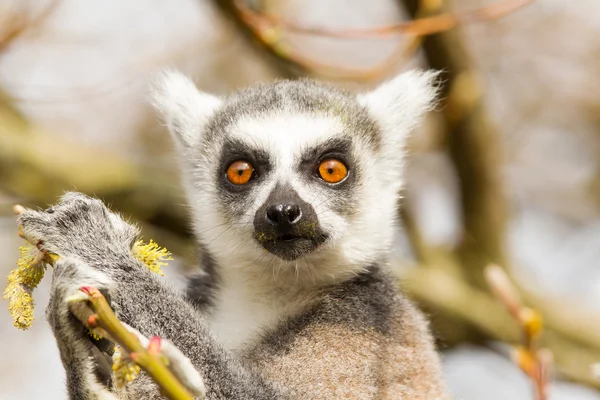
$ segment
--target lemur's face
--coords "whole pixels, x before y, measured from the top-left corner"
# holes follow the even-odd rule
[[[284,260],[293,261],[325,247],[334,247],[356,217],[367,183],[369,161],[360,158],[375,156],[378,144],[377,127],[369,121],[365,111],[356,106],[355,114],[347,116],[306,111],[280,109],[276,103],[271,110],[261,115],[251,113],[242,115],[230,124],[220,119],[212,128],[219,143],[207,144],[215,149],[215,163],[207,163],[212,170],[218,214],[244,238],[247,246],[260,248]],[[230,108],[238,108],[239,104],[230,105],[224,104],[223,115],[237,114]],[[253,102],[244,104],[244,112],[257,104]]]
[[[218,259],[296,265],[303,260],[307,266],[315,259],[343,265],[368,265],[385,255],[391,243],[403,168],[403,147],[406,136],[430,105],[433,95],[430,85],[432,74],[409,72],[368,94],[356,96],[309,81],[281,82],[247,89],[223,100],[199,92],[187,79],[177,74],[166,74],[156,99],[184,156],[187,188],[195,215],[196,230],[202,244]]]

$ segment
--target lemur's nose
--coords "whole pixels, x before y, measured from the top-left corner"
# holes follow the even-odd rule
[[[295,224],[299,221],[302,215],[300,207],[296,204],[274,204],[267,207],[266,212],[266,218],[269,223],[276,225],[279,227],[290,227]]]

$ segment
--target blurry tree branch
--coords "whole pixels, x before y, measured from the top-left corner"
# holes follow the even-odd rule
[[[532,381],[536,395],[536,400],[548,400],[548,389],[553,363],[553,353],[548,349],[539,347],[539,339],[543,331],[544,324],[543,319],[538,311],[524,305],[510,279],[501,267],[491,264],[485,269],[485,276],[495,296],[504,306],[521,328],[522,332],[522,341],[518,346],[514,346],[512,350],[512,358],[515,363]]]
[[[309,73],[302,66],[288,61],[285,57],[281,57],[277,49],[267,43],[269,41],[260,40],[255,31],[240,18],[237,8],[232,0],[213,0],[214,3],[222,13],[226,17],[236,26],[241,35],[254,45],[258,50],[262,52],[265,58],[278,73],[281,76],[287,78],[293,78]]]
[[[446,138],[450,156],[458,174],[465,232],[459,248],[459,254],[466,277],[470,282],[484,288],[483,268],[491,262],[506,266],[503,242],[505,234],[506,204],[500,177],[500,145],[498,133],[487,117],[482,97],[483,91],[479,83],[468,51],[457,28],[447,31],[426,37],[423,42],[423,49],[430,67],[444,72],[440,95],[445,99],[443,116],[447,130]],[[415,15],[420,9],[421,0],[401,0],[411,15]],[[437,12],[446,12],[445,7]]]
[[[496,299],[487,292],[469,285],[459,276],[451,272],[454,267],[440,264],[439,262],[426,268],[418,267],[411,268],[400,275],[402,286],[412,297],[429,310],[435,310],[432,316],[437,336],[453,335],[452,330],[456,328],[455,323],[464,324],[491,339],[511,344],[519,344],[521,340],[519,325]],[[540,345],[550,349],[553,353],[557,371],[569,379],[595,387],[600,389],[600,382],[594,378],[590,366],[600,359],[600,339],[595,333],[600,327],[600,317],[595,313],[587,311],[576,305],[558,301],[520,289],[520,293],[528,304],[537,310],[544,316],[546,323],[544,334],[540,339]],[[453,323],[441,325],[435,323],[441,316]],[[450,256],[446,263],[458,262]]]
[[[469,53],[457,28],[423,38],[423,49],[430,67],[445,71],[441,95],[445,100],[443,116],[445,121],[447,145],[459,178],[465,234],[457,252],[433,248],[423,241],[416,225],[405,215],[405,226],[421,266],[411,269],[405,277],[405,286],[419,302],[435,312],[443,323],[433,325],[442,338],[456,336],[456,328],[466,325],[479,332],[482,338],[488,338],[514,344],[520,343],[519,326],[491,295],[485,285],[483,270],[491,262],[507,265],[503,242],[505,234],[506,205],[500,178],[499,136],[486,115],[482,97],[482,89],[478,83]],[[546,329],[539,343],[553,352],[558,371],[573,380],[599,387],[598,381],[591,374],[589,367],[600,354],[600,342],[594,333],[600,326],[600,318],[597,314],[585,311],[575,305],[537,295],[521,288],[520,292],[525,302],[541,312],[546,320]],[[424,0],[402,0],[402,3],[413,16],[433,11],[423,6]]]
[[[10,104],[7,98],[0,95],[0,169],[0,189],[17,196],[19,200],[27,205],[45,206],[52,203],[67,190],[76,190],[97,196],[112,204],[120,211],[135,218],[139,221],[145,221],[150,232],[168,247],[180,254],[187,253],[189,240],[180,240],[189,237],[189,233],[185,211],[182,207],[173,207],[174,203],[184,203],[177,186],[173,184],[172,176],[148,167],[143,168],[125,159],[116,156],[109,152],[91,148],[43,131],[27,122]],[[156,235],[158,229],[160,234]]]
[[[367,29],[334,30],[323,28],[306,27],[286,20],[265,10],[258,11],[248,6],[244,0],[214,0],[223,12],[235,21],[241,32],[247,37],[251,37],[268,54],[271,61],[274,57],[279,66],[287,67],[287,76],[290,72],[308,74],[313,73],[334,79],[349,79],[363,81],[375,81],[383,79],[418,49],[419,37],[449,30],[461,24],[478,22],[501,18],[533,2],[533,0],[503,0],[475,10],[458,14],[446,12],[398,24]],[[410,38],[407,43],[399,45],[392,55],[375,67],[367,69],[354,69],[336,65],[330,65],[301,55],[286,42],[285,37],[289,32],[324,37],[331,37],[341,39],[372,38],[383,38],[393,34],[404,34]],[[432,8],[432,2],[423,2],[424,8]]]
[[[39,24],[55,10],[61,0],[51,0],[49,4],[38,14],[32,16],[27,8],[32,8],[37,3],[26,4],[26,1],[13,1],[14,7],[8,7],[3,10],[4,14],[0,16],[0,26],[4,28],[0,32],[0,53],[13,42],[12,41],[18,37],[27,30]]]
[[[288,21],[280,17],[267,12],[256,12],[242,0],[230,0],[243,19],[253,28],[266,29],[258,25],[263,25],[269,28],[278,28],[286,31],[299,33],[307,35],[345,39],[380,38],[386,36],[400,33],[420,36],[443,32],[462,24],[481,22],[501,18],[512,13],[533,2],[535,0],[501,0],[489,5],[474,10],[461,13],[454,13],[447,11],[439,14],[392,25],[363,29],[332,30],[325,28],[317,28],[305,26]],[[422,1],[423,8],[434,8],[440,1]]]

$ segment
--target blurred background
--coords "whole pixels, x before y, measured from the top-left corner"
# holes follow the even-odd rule
[[[220,95],[255,82],[309,75],[360,91],[372,87],[400,71],[420,66],[443,70],[442,103],[410,141],[407,183],[401,211],[403,229],[399,231],[394,263],[404,288],[430,316],[450,385],[457,400],[534,400],[532,381],[510,357],[522,339],[522,328],[490,291],[482,273],[489,262],[504,266],[517,286],[524,303],[543,314],[544,329],[538,344],[553,353],[549,400],[600,400],[600,384],[591,367],[600,360],[600,3],[596,0],[328,0],[153,0],[0,0],[0,275],[5,277],[17,261],[19,240],[11,207],[15,202],[31,207],[51,205],[64,190],[76,190],[100,197],[142,226],[144,235],[171,249],[177,257],[164,272],[176,285],[195,258],[173,151],[166,131],[146,100],[147,84],[162,67],[176,67],[192,77],[200,88]],[[37,319],[28,331],[13,329],[5,301],[0,308],[0,399],[65,399],[64,374],[49,327],[43,318],[50,280],[47,276],[35,293]]]

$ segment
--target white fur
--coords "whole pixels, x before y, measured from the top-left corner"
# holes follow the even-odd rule
[[[365,94],[361,94],[357,98],[359,102],[368,108],[371,114],[381,125],[385,133],[384,137],[388,142],[386,148],[395,150],[404,146],[408,135],[421,121],[426,112],[432,110],[435,105],[434,101],[437,95],[437,89],[433,81],[439,76],[439,72],[414,70],[409,70],[382,84],[374,90]]]
[[[207,320],[213,332],[223,346],[233,351],[240,351],[255,340],[264,329],[275,326],[284,312],[283,307],[273,307],[266,298],[261,298],[246,284],[242,282],[233,282],[229,280],[219,293],[217,301],[217,307],[207,316]]]
[[[242,219],[232,225],[221,215],[217,190],[212,185],[219,149],[203,152],[199,161],[187,166],[186,187],[193,211],[196,232],[221,268],[220,290],[215,300],[216,305],[207,318],[216,337],[228,348],[240,351],[247,347],[264,331],[273,327],[284,317],[300,312],[310,297],[310,291],[322,286],[345,280],[375,262],[384,261],[392,243],[396,213],[397,196],[403,181],[403,149],[408,135],[431,107],[436,91],[431,84],[436,73],[411,71],[399,76],[368,93],[359,95],[356,100],[367,108],[382,130],[381,148],[376,155],[364,140],[356,143],[354,157],[361,160],[362,179],[355,214],[349,220],[332,211],[328,192],[315,183],[309,185],[298,175],[297,166],[303,151],[333,137],[344,135],[344,124],[335,117],[274,110],[265,115],[242,118],[229,128],[229,133],[249,146],[258,147],[267,152],[273,161],[273,173],[259,184],[260,189],[252,192],[253,204]],[[313,205],[323,228],[329,235],[329,241],[318,250],[295,261],[284,261],[265,251],[252,239],[254,215],[277,183],[289,183],[303,200]],[[170,74],[164,80],[155,104],[162,109],[172,129],[183,128],[174,134],[186,147],[201,141],[202,127],[219,106],[220,100],[199,92],[181,76]]]
[[[212,95],[199,91],[189,78],[177,71],[165,70],[155,79],[151,88],[151,96],[154,107],[162,113],[166,123],[176,143],[183,149],[194,146],[200,138],[202,130],[210,117],[222,103],[220,99]]]
[[[88,286],[110,290],[114,286],[114,282],[108,275],[89,266],[89,265],[73,256],[68,256],[69,262],[75,263],[76,261],[78,268],[78,278],[73,281],[67,292],[72,294],[77,292],[83,286]]]

